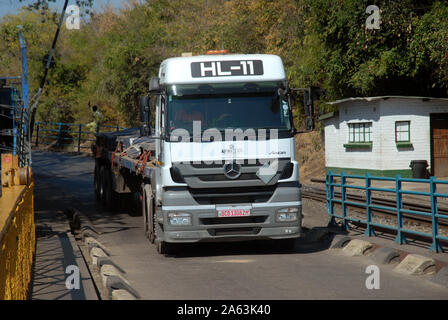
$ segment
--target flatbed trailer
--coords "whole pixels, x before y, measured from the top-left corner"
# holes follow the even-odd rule
[[[154,163],[152,158],[147,161],[143,162],[142,160],[130,158],[130,157],[125,155],[121,155],[120,153],[108,151],[107,153],[107,157],[111,164],[113,168],[123,168],[127,169],[131,172],[141,176],[142,179],[151,179],[151,173],[154,167]]]
[[[146,183],[150,183],[151,175],[155,165],[154,150],[142,150],[137,158],[133,158],[127,154],[123,147],[123,143],[119,138],[127,135],[130,129],[111,133],[103,133],[97,136],[96,143],[92,148],[93,153],[95,157],[95,164],[94,183],[96,199],[101,202],[106,209],[113,209],[119,201],[121,196],[138,193],[142,193],[142,184]]]

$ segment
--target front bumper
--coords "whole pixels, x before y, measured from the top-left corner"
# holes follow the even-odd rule
[[[164,231],[165,238],[164,241],[185,243],[192,242],[219,242],[234,241],[255,240],[276,239],[297,238],[301,235],[300,227],[296,226],[292,227],[262,227],[258,233],[250,235],[235,234],[223,235],[211,235],[208,230],[186,231]],[[247,226],[235,227],[235,229],[244,228]]]
[[[300,190],[298,187],[283,187],[277,189],[269,201],[264,203],[240,204],[192,205],[189,198],[184,201],[179,201],[183,196],[188,197],[188,192],[182,195],[178,194],[174,197],[164,197],[165,203],[157,213],[157,219],[160,225],[164,227],[159,230],[160,239],[167,242],[194,242],[259,240],[266,239],[277,239],[296,238],[301,236],[302,214],[302,208]],[[218,218],[218,207],[224,207],[228,208],[234,206],[249,206],[251,209],[250,217],[232,218]],[[278,210],[291,207],[298,208],[298,220],[291,222],[276,222],[275,217]],[[187,213],[191,214],[191,225],[185,226],[176,226],[168,224],[168,214],[173,212],[180,213]],[[168,199],[174,199],[175,205],[170,205]],[[180,203],[190,203],[187,205],[180,205]]]

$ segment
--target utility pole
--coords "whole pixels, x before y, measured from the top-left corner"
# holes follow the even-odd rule
[[[61,14],[57,30],[53,40],[52,46],[45,66],[44,74],[41,80],[39,89],[34,98],[35,99],[30,109],[29,133],[29,141],[31,141],[33,130],[35,119],[36,110],[43,90],[48,72],[51,66],[52,60],[54,53],[59,34],[64,18],[65,13],[68,4],[68,0],[65,1]]]

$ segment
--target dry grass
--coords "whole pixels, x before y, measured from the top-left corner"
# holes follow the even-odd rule
[[[300,134],[296,136],[295,140],[296,150],[296,159],[299,161],[300,171],[299,171],[301,183],[309,183],[311,178],[321,178],[325,177],[325,159],[324,142],[320,131],[312,131],[314,132]]]

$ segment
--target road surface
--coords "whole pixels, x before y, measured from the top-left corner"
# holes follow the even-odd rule
[[[94,199],[93,190],[93,176],[94,162],[92,158],[80,155],[73,155],[35,151],[33,155],[33,172],[36,184],[37,211],[42,209],[63,210],[68,207],[74,207],[87,214],[97,228],[103,232],[98,240],[106,246],[115,262],[126,272],[125,276],[144,299],[273,299],[277,300],[308,299],[448,299],[448,290],[428,281],[428,276],[409,276],[396,273],[391,266],[380,266],[380,289],[366,289],[366,267],[373,263],[366,257],[348,257],[336,250],[330,250],[325,242],[311,243],[303,239],[299,240],[295,252],[280,250],[268,242],[212,244],[204,244],[184,246],[179,254],[172,256],[159,255],[153,245],[145,238],[142,225],[143,217],[119,209],[114,212],[104,212]],[[326,221],[325,206],[306,200],[304,204],[304,224],[307,230],[325,225]]]

